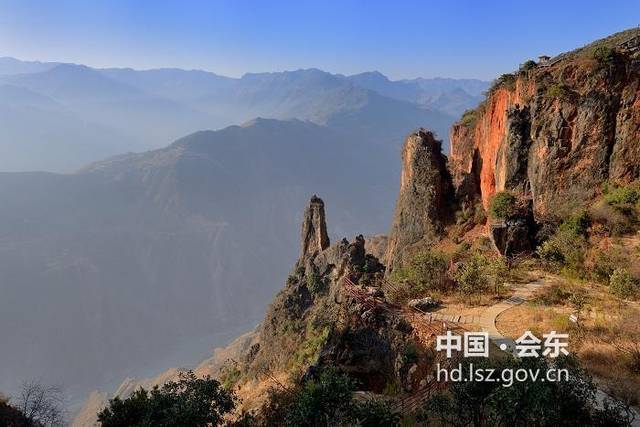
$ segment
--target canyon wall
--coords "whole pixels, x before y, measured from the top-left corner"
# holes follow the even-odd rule
[[[468,112],[452,128],[450,161],[454,184],[459,201],[468,203],[480,199],[486,209],[494,193],[507,190],[531,199],[537,217],[561,215],[589,200],[599,192],[603,183],[621,184],[636,180],[640,174],[640,30],[634,29],[607,38],[539,64],[527,63],[516,73],[501,76],[489,91],[485,100],[477,109]]]

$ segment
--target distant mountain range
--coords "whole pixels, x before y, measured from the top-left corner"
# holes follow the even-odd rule
[[[392,81],[376,71],[350,76],[337,75],[314,69],[269,73],[247,74],[240,78],[230,78],[203,71],[172,69],[139,70],[127,69],[96,69],[76,64],[29,62],[6,57],[0,59],[0,141],[0,171],[42,170],[61,172],[74,170],[89,162],[127,151],[141,151],[161,147],[186,134],[205,129],[216,129],[245,122],[257,117],[306,120],[360,136],[397,144],[410,129],[421,126],[431,127],[446,141],[449,126],[461,112],[476,105],[488,83],[479,80],[423,79]]]
[[[399,147],[405,135],[418,126],[429,126],[445,137],[456,112],[474,105],[486,82],[446,79],[391,81],[377,72],[344,77],[312,69],[228,78],[204,71],[100,69],[71,64],[26,62],[0,57],[0,223],[0,322],[4,331],[0,369],[0,390],[12,392],[23,379],[36,378],[68,386],[72,399],[83,398],[85,390],[119,384],[125,376],[148,375],[191,359],[195,362],[236,334],[256,324],[296,256],[301,208],[316,191],[327,201],[331,237],[384,232],[390,220],[399,177]],[[33,170],[73,173],[22,172]]]

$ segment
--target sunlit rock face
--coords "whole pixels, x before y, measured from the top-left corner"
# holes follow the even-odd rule
[[[548,66],[539,66],[516,74],[511,82],[495,87],[476,110],[472,120],[462,120],[453,126],[451,133],[451,160],[453,180],[460,200],[480,199],[486,208],[495,192],[508,190],[532,199],[534,211],[538,217],[558,215],[557,207],[578,205],[596,195],[605,181],[617,184],[629,183],[640,176],[640,102],[638,50],[623,48],[619,41],[637,36],[638,30],[631,30],[599,43],[609,43],[616,53],[611,61],[604,63],[594,58],[589,46],[566,54]]]

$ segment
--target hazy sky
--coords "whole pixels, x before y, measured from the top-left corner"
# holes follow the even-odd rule
[[[493,79],[497,74],[514,70],[521,61],[544,53],[552,55],[581,45],[614,32],[640,24],[640,1],[532,1],[528,2],[468,1],[303,1],[231,0],[227,1],[91,0],[64,1],[0,0],[0,56],[14,56],[19,58],[83,63],[94,66],[126,66],[144,68],[167,66],[205,69],[226,75],[238,76],[246,72],[272,71],[313,67],[348,74],[377,69],[393,78],[448,76]]]

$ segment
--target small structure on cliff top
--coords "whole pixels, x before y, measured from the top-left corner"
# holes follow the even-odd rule
[[[539,65],[547,65],[549,62],[551,58],[547,55],[540,55],[538,58],[539,61],[538,62]]]

